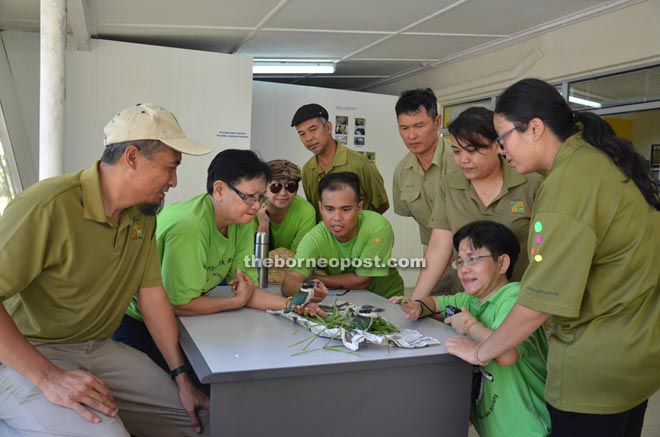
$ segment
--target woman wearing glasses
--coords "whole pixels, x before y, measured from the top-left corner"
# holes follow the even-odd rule
[[[459,171],[448,174],[441,181],[429,224],[433,229],[425,255],[426,267],[421,269],[412,296],[417,299],[429,295],[447,268],[453,253],[452,234],[464,225],[477,220],[492,220],[503,224],[513,231],[521,245],[521,255],[515,266],[512,280],[519,281],[528,263],[525,247],[534,198],[543,179],[539,174],[519,175],[501,157],[495,129],[492,122],[493,112],[482,107],[471,107],[464,111],[449,125],[454,161]],[[453,287],[455,292],[461,288],[454,276]]]
[[[529,234],[530,264],[521,282],[519,299],[500,327],[488,338],[478,343],[458,338],[447,339],[448,352],[476,364],[483,364],[521,343],[550,317],[553,323],[549,336],[548,377],[545,395],[551,418],[553,436],[602,436],[619,437],[640,435],[647,401],[660,387],[660,199],[658,187],[650,175],[646,163],[629,141],[617,137],[611,127],[598,116],[587,112],[574,112],[553,86],[537,79],[525,79],[509,87],[500,97],[496,106],[494,123],[503,140],[507,160],[518,172],[550,171],[538,193]]]
[[[257,280],[256,267],[253,263],[255,226],[252,219],[266,200],[265,193],[271,177],[271,168],[252,151],[228,149],[219,153],[209,165],[207,177],[207,192],[196,196],[186,201],[167,206],[158,214],[156,234],[163,284],[176,315],[187,316],[210,314],[247,306],[259,309],[285,309],[289,300],[255,287]],[[163,368],[164,362],[143,322],[135,297],[113,338],[143,351]],[[228,297],[207,296],[208,292],[225,281],[232,287],[232,295]]]
[[[451,296],[426,297],[418,300],[403,298],[400,306],[410,320],[431,315],[438,317],[451,325],[457,333],[478,342],[488,337],[500,325],[516,302],[520,284],[511,280],[515,263],[520,251],[519,243],[516,237],[506,226],[490,221],[476,221],[462,227],[453,235],[453,245],[458,254],[451,266],[456,270],[465,291]],[[543,397],[546,375],[547,340],[543,329],[539,328],[521,345],[498,356],[474,376],[470,419],[481,437],[507,436],[512,437],[544,437],[549,435],[550,419]],[[460,312],[450,316],[449,309],[459,308]]]
[[[297,165],[287,160],[277,159],[268,162],[273,178],[266,192],[267,202],[257,211],[258,231],[270,233],[269,242],[271,248],[285,248],[295,252],[302,237],[312,228],[316,225],[315,217],[315,210],[311,204],[296,194],[301,178],[301,172]]]

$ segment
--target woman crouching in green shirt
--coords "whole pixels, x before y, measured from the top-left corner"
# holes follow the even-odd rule
[[[453,295],[431,296],[416,300],[401,298],[401,306],[409,319],[438,314],[458,332],[479,343],[489,337],[500,325],[516,302],[520,283],[509,282],[520,250],[518,240],[510,229],[503,225],[490,221],[476,221],[462,227],[453,235],[453,244],[459,256],[450,264],[457,272],[464,291]],[[471,421],[481,437],[544,437],[550,435],[550,418],[544,399],[546,372],[547,340],[543,330],[539,327],[525,342],[497,357],[477,372],[475,367],[471,409]],[[449,305],[462,311],[446,318],[446,310]]]

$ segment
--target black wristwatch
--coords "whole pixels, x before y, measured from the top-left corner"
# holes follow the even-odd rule
[[[179,374],[184,373],[191,373],[192,369],[188,363],[185,364],[170,371],[169,374],[172,380],[174,380]]]

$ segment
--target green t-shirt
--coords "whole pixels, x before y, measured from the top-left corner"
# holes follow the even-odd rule
[[[257,279],[256,268],[244,262],[247,256],[250,260],[253,256],[255,227],[253,223],[229,225],[227,238],[218,230],[210,197],[205,193],[183,202],[173,204],[164,208],[157,217],[158,223],[156,233],[162,272],[163,284],[172,305],[181,305],[205,294],[224,280],[234,279],[239,268],[256,283]],[[134,298],[126,314],[138,320],[142,320],[137,304]]]
[[[295,252],[303,236],[316,225],[316,214],[312,205],[301,197],[296,195],[288,210],[287,214],[282,222],[278,224],[270,223],[269,245],[271,249],[282,247],[289,249]]]
[[[429,224],[431,228],[448,230],[454,233],[466,224],[478,220],[491,220],[505,225],[513,232],[520,244],[520,255],[515,265],[512,280],[517,281],[521,278],[529,262],[527,255],[527,238],[532,211],[536,194],[544,178],[536,173],[520,175],[501,158],[504,182],[500,193],[488,207],[484,207],[467,178],[460,171],[454,172],[444,177],[441,182]],[[460,287],[460,282],[456,279],[452,279],[453,284]],[[453,278],[457,278],[454,273]]]
[[[330,170],[324,171],[319,165],[316,156],[312,156],[304,165],[302,169],[302,185],[307,199],[316,210],[316,222],[321,221],[321,216],[319,208],[319,200],[318,187],[321,180],[326,174],[342,172],[352,172],[358,175],[360,182],[360,199],[365,210],[372,210],[385,204],[388,200],[383,179],[375,164],[362,155],[337,143],[337,147]]]
[[[432,229],[428,224],[436,199],[441,179],[447,174],[456,170],[450,141],[442,137],[438,142],[431,165],[424,171],[415,154],[408,152],[395,169],[393,179],[393,205],[395,214],[403,216],[413,217],[419,228],[421,244],[428,245]]]
[[[386,297],[390,297],[403,294],[403,280],[396,269],[388,266],[394,239],[393,231],[389,222],[380,214],[370,211],[362,211],[359,216],[357,233],[352,239],[344,243],[337,240],[322,222],[318,224],[304,236],[298,247],[296,254],[297,265],[290,270],[296,271],[307,277],[313,272],[314,266],[309,264],[314,262],[328,274],[333,275],[353,272],[360,276],[373,278],[367,290]],[[340,263],[344,260],[344,268]],[[322,267],[327,263],[327,267]]]
[[[9,204],[0,220],[0,298],[21,333],[31,340],[49,343],[77,343],[95,339],[111,338],[137,289],[161,286],[161,281],[155,237],[155,217],[143,215],[135,206],[123,211],[118,222],[106,216],[101,193],[97,163],[82,172],[54,177],[35,184],[20,194]]]
[[[544,400],[544,392],[546,377],[546,359],[548,351],[547,340],[543,329],[539,328],[530,337],[517,347],[520,357],[516,364],[509,366],[501,366],[493,361],[483,368],[494,377],[492,382],[482,377],[483,391],[482,399],[478,408],[471,404],[471,421],[480,435],[490,437],[544,437],[550,434],[550,418]],[[437,296],[438,307],[442,312],[448,304],[460,308],[464,306],[487,328],[495,330],[500,326],[517,300],[520,284],[515,281],[502,286],[482,304],[478,298],[463,292],[453,295]]]
[[[633,181],[626,178],[607,156],[587,143],[579,133],[565,140],[555,157],[550,173],[538,192],[529,233],[530,264],[522,280],[519,301],[521,305],[554,315],[549,340],[548,373],[546,400],[557,409],[588,414],[614,414],[633,408],[654,394],[660,386],[660,214],[647,203]]]

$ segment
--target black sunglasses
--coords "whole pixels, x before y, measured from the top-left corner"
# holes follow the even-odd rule
[[[277,182],[270,184],[269,189],[271,193],[276,194],[280,192],[283,187],[290,193],[296,193],[298,189],[298,182],[288,182],[284,185],[278,182]]]

